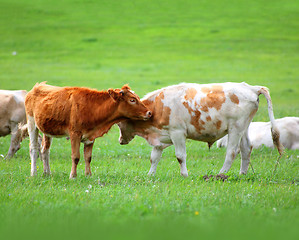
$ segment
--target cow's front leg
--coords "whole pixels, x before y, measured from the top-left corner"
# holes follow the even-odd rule
[[[84,144],[84,151],[85,167],[85,174],[86,176],[90,176],[92,175],[90,166],[92,154],[92,150],[94,143],[93,141],[92,143],[86,144]]]
[[[81,136],[78,134],[72,134],[70,137],[71,142],[72,156],[72,167],[70,175],[70,179],[75,178],[77,175],[77,166],[79,162],[80,158],[80,146]]]
[[[158,164],[161,158],[163,150],[163,147],[159,146],[155,147],[153,147],[151,154],[151,160],[150,158],[151,163],[151,167],[148,173],[149,177],[151,175],[155,175],[157,167]]]
[[[37,170],[36,161],[38,157],[39,148],[38,139],[38,130],[35,124],[35,121],[33,117],[28,116],[28,132],[30,140],[30,149],[31,167],[31,176],[33,176],[37,174]]]
[[[178,161],[180,165],[181,173],[182,176],[184,177],[188,177],[188,171],[186,165],[186,138],[184,133],[182,132],[175,132],[171,134],[171,139],[174,145],[175,149],[175,154]]]

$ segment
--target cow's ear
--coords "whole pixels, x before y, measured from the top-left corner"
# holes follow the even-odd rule
[[[110,95],[113,99],[115,101],[117,101],[119,98],[119,93],[110,88],[111,89],[108,89],[109,96]]]
[[[120,88],[125,91],[128,91],[132,89],[127,85],[129,84],[126,84],[122,86],[124,87]]]

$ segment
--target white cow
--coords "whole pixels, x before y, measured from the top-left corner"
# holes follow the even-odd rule
[[[187,177],[188,175],[186,164],[186,148],[185,143],[187,138],[207,142],[210,146],[216,141],[227,134],[229,141],[224,164],[219,173],[225,173],[229,170],[240,146],[242,162],[241,163],[240,174],[246,174],[250,160],[251,148],[248,136],[248,127],[258,109],[259,101],[259,95],[262,94],[267,98],[269,118],[271,122],[273,141],[281,155],[283,148],[279,141],[279,132],[274,119],[271,100],[269,93],[266,87],[256,86],[251,86],[245,83],[200,84],[182,83],[182,84],[166,87],[148,94],[141,100],[152,112],[152,118],[147,121],[126,120],[118,124],[120,131],[120,136],[119,140],[120,144],[127,144],[137,135],[146,139],[149,144],[153,146],[151,157],[151,167],[148,175],[155,174],[158,162],[160,161],[163,149],[173,144],[175,147],[175,153],[181,169],[181,175]]]
[[[24,90],[18,90],[14,91],[6,90],[0,90],[0,137],[2,137],[11,134],[11,142],[9,150],[7,154],[6,158],[11,158],[17,151],[20,147],[20,142],[21,144],[22,139],[27,132],[27,129],[22,131],[22,128],[18,128],[19,123],[24,125],[26,122],[26,116],[24,104],[24,99],[27,92]]]
[[[284,117],[286,118],[276,119],[276,123],[278,128],[280,132],[280,141],[283,146],[288,149],[299,149],[299,117]],[[267,147],[274,148],[274,147],[271,135],[271,122],[252,122],[249,126],[248,131],[250,142],[253,148],[258,148],[264,145]],[[227,147],[227,135],[217,141],[217,147]]]

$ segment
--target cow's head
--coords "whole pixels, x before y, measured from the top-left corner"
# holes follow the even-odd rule
[[[128,85],[124,85],[121,89],[109,89],[108,92],[115,102],[118,102],[118,111],[121,116],[129,119],[138,120],[148,120],[151,116],[152,114],[150,110],[141,102],[139,97],[132,91]]]
[[[137,134],[135,134],[133,122],[129,120],[125,120],[125,121],[120,122],[117,124],[120,130],[119,144],[120,143],[122,145],[128,144],[135,136]]]

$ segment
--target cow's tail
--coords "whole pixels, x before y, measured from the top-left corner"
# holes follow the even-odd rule
[[[266,87],[260,87],[259,91],[258,89],[258,95],[263,94],[265,97],[267,101],[268,108],[268,112],[271,124],[271,130],[273,142],[277,149],[280,155],[282,155],[284,151],[284,148],[280,141],[280,134],[275,121],[274,116],[272,105],[272,101],[270,96],[269,91]]]

